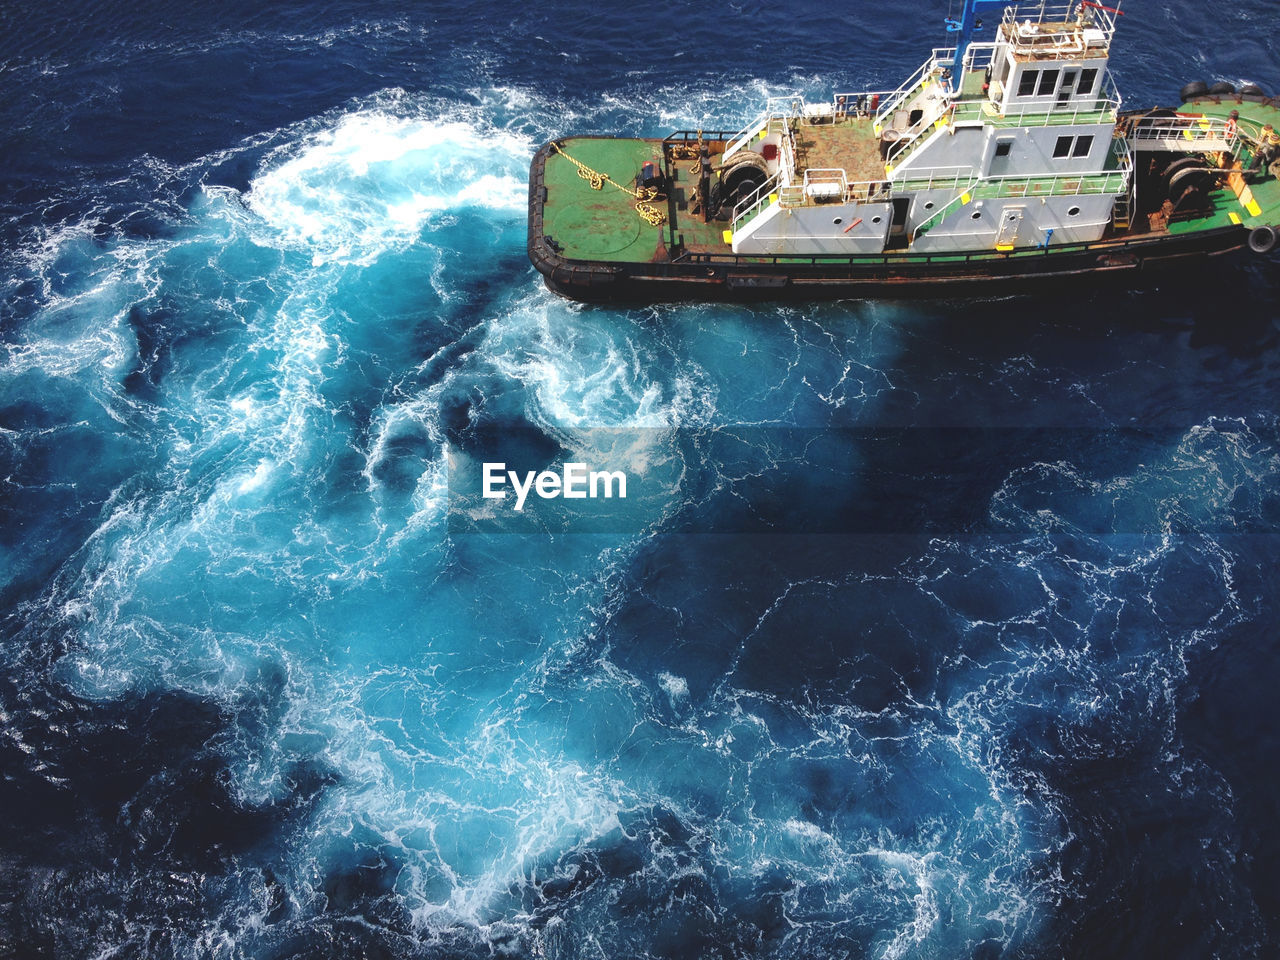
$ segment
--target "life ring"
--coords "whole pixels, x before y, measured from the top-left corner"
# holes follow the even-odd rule
[[[1259,255],[1265,255],[1273,250],[1277,241],[1277,231],[1271,226],[1263,225],[1254,228],[1249,234],[1248,243],[1250,250]]]

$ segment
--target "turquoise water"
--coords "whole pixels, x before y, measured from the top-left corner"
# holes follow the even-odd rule
[[[139,9],[117,20],[22,12],[2,51],[14,161],[3,183],[5,294],[0,361],[0,590],[5,598],[3,678],[3,956],[1259,957],[1276,938],[1275,726],[1265,700],[1277,671],[1276,275],[1271,261],[1237,261],[1144,293],[970,302],[593,308],[562,301],[542,288],[524,253],[528,161],[540,142],[566,132],[647,133],[748,121],[764,92],[841,90],[909,75],[938,32],[899,39],[900,9],[804,17],[775,32],[740,27],[769,17],[761,7],[681,27],[679,48],[658,58],[620,12],[339,6],[239,12]],[[1232,20],[1134,2],[1122,81],[1133,100],[1167,102],[1190,74],[1279,85],[1270,5],[1239,4]],[[572,458],[626,466],[640,491],[591,533],[576,526],[574,503],[539,507],[539,533],[508,533],[459,495],[469,469],[493,455],[537,466]],[[699,56],[729,38],[746,45],[744,56]]]

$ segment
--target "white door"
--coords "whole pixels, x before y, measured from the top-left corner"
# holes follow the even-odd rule
[[[997,246],[1015,245],[1025,212],[1025,207],[1006,207],[1002,213],[1000,229],[998,233]]]

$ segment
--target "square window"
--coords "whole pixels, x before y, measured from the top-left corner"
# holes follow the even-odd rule
[[[995,154],[996,157],[1008,157],[1011,151],[1012,141],[998,141],[996,145]]]
[[[1087,157],[1091,150],[1094,139],[1092,135],[1088,136],[1081,136],[1076,139],[1075,145],[1071,155],[1076,158]]]
[[[1095,69],[1085,69],[1081,71],[1078,84],[1076,89],[1077,95],[1086,95],[1092,92],[1096,82],[1098,71]]]
[[[1062,136],[1057,139],[1053,154],[1053,158],[1065,158],[1070,156],[1074,138],[1070,136]]]
[[[1038,96],[1048,96],[1053,94],[1056,90],[1059,73],[1059,70],[1046,70],[1042,72],[1038,92]]]
[[[1021,76],[1019,90],[1019,96],[1033,96],[1035,93],[1039,72],[1038,70],[1024,70]]]

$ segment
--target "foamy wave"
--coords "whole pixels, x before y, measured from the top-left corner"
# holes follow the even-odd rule
[[[368,264],[385,252],[413,244],[432,217],[444,211],[476,206],[515,214],[524,210],[528,158],[533,144],[515,135],[495,130],[482,131],[462,121],[407,118],[376,111],[351,113],[329,128],[311,136],[301,148],[288,148],[283,159],[271,158],[253,182],[245,202],[284,239],[309,251],[315,264],[338,262]]]

